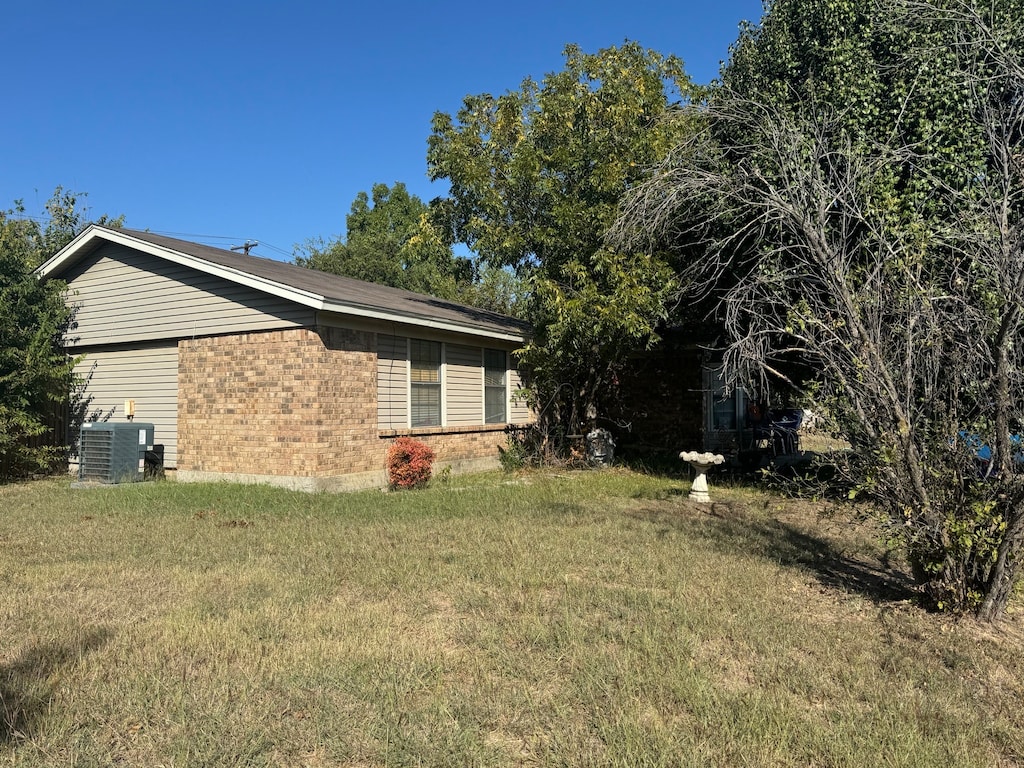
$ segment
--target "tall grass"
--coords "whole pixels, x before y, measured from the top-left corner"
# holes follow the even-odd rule
[[[305,495],[261,487],[156,483],[75,492],[59,481],[0,487],[0,694],[0,763],[14,765],[338,765],[991,766],[1024,762],[1020,636],[1016,619],[997,631],[923,614],[868,532],[841,522],[820,523],[807,503],[781,500],[742,489],[714,489],[718,503],[705,508],[685,501],[687,483],[624,472],[470,477],[418,492]]]

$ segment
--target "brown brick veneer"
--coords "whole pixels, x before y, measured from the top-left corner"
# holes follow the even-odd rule
[[[696,449],[704,445],[704,395],[702,391],[702,370],[705,360],[703,350],[669,335],[651,352],[639,355],[630,360],[621,376],[618,403],[610,415],[615,422],[631,425],[629,429],[613,430],[621,453],[663,452],[677,455],[678,451]]]
[[[321,327],[192,339],[179,342],[178,400],[178,469],[187,472],[303,478],[315,480],[382,471],[387,448],[394,437],[408,433],[430,445],[436,451],[438,464],[456,464],[497,457],[497,446],[505,444],[503,431],[490,427],[379,432],[377,424],[377,370],[374,333]]]
[[[179,341],[178,415],[179,469],[206,472],[317,477],[378,469],[381,461],[376,454],[376,363],[372,334],[329,328],[273,331]]]
[[[410,436],[430,446],[435,452],[439,463],[454,463],[482,459],[496,459],[498,455],[498,448],[506,446],[506,438],[503,425],[489,425],[477,427],[419,428],[405,431],[394,430],[382,431],[380,435],[385,446],[398,436]]]

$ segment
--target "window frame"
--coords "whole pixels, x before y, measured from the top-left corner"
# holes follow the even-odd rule
[[[727,386],[722,378],[722,366],[705,368],[705,390],[707,394],[706,421],[706,427],[708,433],[727,434],[734,434],[742,432],[746,427],[746,416],[748,397],[745,389],[741,386],[733,386],[728,397],[724,393]],[[717,416],[721,413],[731,417],[732,426],[718,426]]]
[[[442,342],[423,339],[409,338],[408,352],[409,410],[409,424],[411,428],[444,426],[444,378],[443,373],[444,351]],[[437,354],[422,354],[426,349]],[[425,418],[422,414],[426,408],[430,409]]]
[[[482,352],[483,410],[483,424],[507,424],[509,416],[508,387],[509,378],[508,371],[508,354],[505,350],[490,348],[483,348]],[[497,398],[500,391],[501,412],[492,416],[490,412],[490,406]],[[501,356],[501,367],[490,365],[489,356],[493,357],[497,355]],[[489,383],[489,375],[500,371],[500,383]]]

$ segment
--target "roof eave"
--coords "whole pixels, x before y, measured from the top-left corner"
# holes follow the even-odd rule
[[[239,270],[214,263],[198,257],[136,238],[122,231],[102,228],[92,225],[36,270],[42,278],[49,277],[63,267],[72,265],[81,253],[90,247],[96,238],[133,248],[154,256],[216,276],[316,309],[322,309],[324,301],[323,296],[289,286]]]
[[[324,302],[323,311],[366,319],[371,319],[430,328],[436,330],[446,331],[478,336],[499,340],[520,343],[526,342],[526,334],[440,320],[424,316],[394,313],[359,305],[353,305],[335,302]]]
[[[72,265],[91,250],[97,240],[103,240],[129,247],[160,258],[207,273],[316,310],[369,319],[375,319],[520,343],[525,342],[526,334],[436,319],[420,315],[390,312],[367,306],[328,300],[325,296],[283,284],[134,237],[124,232],[91,225],[56,254],[37,268],[36,272],[43,280],[55,275],[63,269]]]

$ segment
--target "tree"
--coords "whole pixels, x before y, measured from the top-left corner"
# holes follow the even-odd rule
[[[970,184],[976,169],[985,164],[986,143],[974,114],[970,83],[960,76],[963,64],[959,52],[949,45],[951,30],[946,22],[936,16],[935,10],[954,7],[959,0],[935,0],[918,4],[921,15],[912,19],[899,9],[899,23],[894,23],[892,0],[814,0],[776,0],[759,27],[747,27],[731,50],[730,60],[723,72],[724,91],[798,115],[810,104],[830,106],[857,152],[871,152],[873,147],[898,145],[914,149],[914,161],[891,164],[888,182],[875,193],[878,198],[889,197],[888,204],[903,216],[924,221],[941,220],[946,213],[934,191],[933,179],[955,188]],[[1020,0],[998,0],[991,9],[1009,19],[1024,10]],[[742,138],[730,133],[729,140]]]
[[[511,269],[498,267],[484,263],[477,263],[473,265],[474,278],[472,282],[461,286],[458,296],[459,301],[468,305],[510,316],[523,319],[527,318],[529,297],[527,283],[517,276]]]
[[[706,128],[678,147],[651,180],[631,195],[617,234],[628,242],[701,242],[703,255],[687,265],[682,280],[695,291],[718,290],[729,335],[726,363],[743,378],[781,379],[795,362],[811,372],[809,392],[853,445],[844,468],[855,495],[879,510],[936,607],[995,620],[1001,615],[1017,580],[1024,550],[1024,470],[1018,438],[1024,419],[1024,317],[1024,14],[1018,2],[885,0],[871,6],[869,17],[846,27],[857,39],[809,49],[827,54],[820,62],[800,51],[807,72],[796,76],[788,54],[802,49],[771,26],[776,12],[786,21],[855,7],[841,2],[799,3],[786,1],[773,4],[760,31],[747,33],[734,53],[740,68],[759,55],[784,62],[789,88],[774,88],[751,67],[716,94],[705,112]],[[849,64],[859,96],[849,104],[833,97],[847,86],[822,80],[843,75],[829,54],[860,51]],[[889,109],[893,93],[901,94],[896,114]]]
[[[51,468],[60,451],[63,435],[46,436],[58,407],[67,400],[72,387],[72,362],[63,351],[63,339],[72,318],[64,299],[64,285],[58,281],[39,282],[32,270],[65,245],[85,226],[84,216],[77,206],[77,195],[58,187],[46,205],[49,216],[44,225],[25,216],[25,208],[19,200],[12,209],[0,212],[0,477],[6,478]],[[102,223],[118,226],[122,221],[103,218]]]
[[[409,193],[403,183],[397,182],[391,187],[376,183],[372,189],[372,200],[364,191],[358,194],[347,217],[347,236],[343,239],[309,241],[306,246],[307,256],[297,256],[295,262],[301,266],[412,291],[455,300],[472,278],[472,265],[468,260],[455,257],[442,232],[431,224],[428,206],[418,197]]]
[[[643,178],[649,167],[660,160],[685,129],[685,120],[665,120],[666,110],[696,93],[678,61],[629,42],[588,55],[571,45],[565,49],[566,67],[537,83],[528,77],[518,89],[497,97],[487,94],[467,97],[456,116],[436,113],[428,146],[428,167],[431,178],[449,181],[449,196],[434,207],[454,241],[467,244],[486,266],[512,269],[530,285],[530,316],[536,334],[520,356],[531,374],[531,389],[543,425],[555,438],[589,428],[603,409],[602,402],[613,395],[616,373],[629,352],[652,344],[672,285],[671,273],[660,258],[609,249],[603,239],[624,193]]]

